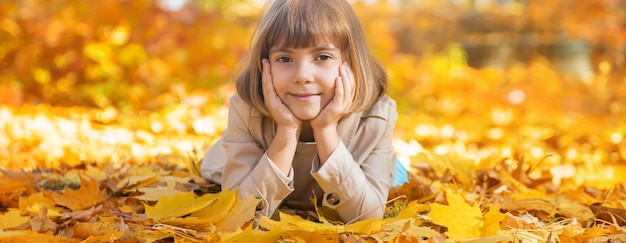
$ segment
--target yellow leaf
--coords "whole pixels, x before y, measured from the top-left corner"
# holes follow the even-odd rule
[[[267,230],[254,229],[251,225],[242,230],[241,229],[228,233],[224,233],[220,234],[222,242],[243,242],[250,241],[250,239],[254,239],[255,242],[281,242],[278,240],[282,240],[280,236],[285,233],[279,230],[272,230],[265,228]],[[277,222],[270,219],[263,215],[260,221],[269,222]]]
[[[429,206],[425,204],[420,204],[415,200],[410,202],[409,202],[407,206],[400,211],[394,218],[397,219],[408,219],[417,217],[419,213],[421,213],[426,212],[430,210]]]
[[[626,209],[626,200],[617,200],[617,203],[618,207],[616,208]]]
[[[153,206],[145,205],[145,213],[148,218],[156,220],[174,218],[183,216],[199,210],[209,205],[215,200],[215,196],[211,194],[206,194],[196,199],[194,191],[190,191],[186,193],[170,196],[164,196]]]
[[[55,207],[55,202],[48,198],[44,197],[43,193],[39,192],[31,195],[27,197],[23,197],[19,199],[19,208],[24,212],[29,212],[29,215],[33,216],[39,214],[42,208],[46,207],[48,211],[47,214],[50,217],[57,217],[62,216],[59,209]]]
[[[241,200],[238,196],[234,205],[230,210],[226,218],[216,223],[220,229],[221,232],[230,232],[234,231],[238,229],[246,223],[250,221],[255,218],[256,207],[261,199],[258,199],[251,195]]]
[[[344,227],[346,232],[367,234],[381,229],[384,222],[383,219],[379,218],[370,218],[352,224],[346,225]]]
[[[235,203],[238,196],[236,190],[230,191],[225,188],[218,194],[210,194],[216,196],[216,201],[209,206],[195,212],[190,215],[192,216],[202,218],[207,218],[209,221],[214,222],[221,220],[228,215],[228,213],[231,209]]]
[[[81,185],[78,190],[74,190],[66,188],[62,194],[57,193],[46,190],[43,192],[45,196],[54,200],[56,204],[67,207],[72,210],[82,210],[96,205],[105,201],[106,199],[106,192],[99,189],[98,182],[94,180],[87,180],[81,177]]]
[[[160,224],[172,226],[177,227],[183,227],[194,231],[198,231],[211,232],[215,230],[215,226],[208,220],[203,218],[191,217],[187,217],[183,218],[178,218],[166,219],[160,220]]]
[[[447,227],[448,231],[444,233],[454,240],[466,239],[475,237],[479,237],[481,233],[480,228],[484,225],[482,213],[478,205],[471,206],[467,204],[461,195],[448,192],[446,194],[448,205],[436,204],[431,204],[431,210],[429,214],[435,224],[441,225]]]
[[[420,240],[420,236],[412,233],[411,229],[412,225],[410,220],[406,221],[402,229],[400,234],[395,237],[393,242],[395,243],[410,242],[419,242]]]
[[[395,238],[403,232],[410,232],[410,234],[428,238],[432,238],[434,236],[439,235],[439,233],[432,229],[428,227],[423,227],[415,225],[416,222],[410,219],[409,220],[404,219],[400,220],[395,220],[390,222],[386,222],[386,223],[382,225],[383,232],[377,234],[383,234],[384,237],[391,237]],[[406,223],[411,222],[411,225],[409,229],[407,229]]]
[[[56,236],[49,234],[33,232],[34,231],[10,231],[4,232],[0,231],[0,242],[71,242],[68,240],[64,240]],[[28,238],[28,241],[24,240]]]
[[[140,200],[147,201],[156,201],[163,197],[167,196],[171,196],[180,194],[184,194],[185,192],[172,188],[168,187],[158,187],[154,188],[150,187],[146,187],[142,188],[138,188],[137,190],[145,194],[140,195],[134,197]]]
[[[159,176],[139,183],[132,188],[137,188],[136,190],[144,193],[145,194],[135,197],[138,199],[148,201],[156,201],[164,196],[171,196],[177,194],[186,193],[177,189],[176,188],[177,184],[183,184],[189,181],[189,179],[173,177],[174,176]],[[157,187],[143,187],[152,184],[162,184],[163,182],[167,185],[165,187],[161,186]]]
[[[293,231],[297,230],[310,231],[314,231],[327,230],[338,231],[338,233],[344,232],[339,230],[344,227],[335,225],[318,223],[302,219],[301,217],[294,215],[287,214],[283,213],[279,213],[280,217],[280,221],[271,221],[275,223],[271,227],[275,229],[277,228],[285,231]]]
[[[494,207],[491,207],[484,217],[484,224],[481,228],[481,236],[487,236],[492,235],[499,231],[501,229],[500,224],[501,221],[505,218],[505,214],[504,214],[499,211],[500,209],[499,205],[495,205]]]
[[[0,229],[5,230],[17,227],[23,224],[28,222],[29,218],[30,217],[25,217],[20,215],[20,210],[10,209],[9,210],[9,211],[2,215],[0,215]]]
[[[117,189],[123,189],[138,188],[149,185],[154,182],[158,180],[157,175],[135,175],[123,179],[119,181],[116,185]]]

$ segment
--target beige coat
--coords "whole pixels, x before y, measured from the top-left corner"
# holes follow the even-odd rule
[[[395,174],[394,151],[392,145],[392,136],[397,116],[395,101],[386,96],[365,111],[351,114],[340,121],[337,129],[342,140],[321,168],[314,144],[298,144],[290,177],[284,176],[269,159],[266,152],[274,136],[275,126],[272,119],[263,115],[246,104],[237,94],[230,98],[229,109],[228,126],[221,139],[216,142],[204,157],[201,167],[202,176],[206,179],[220,184],[231,190],[238,187],[240,196],[254,195],[262,199],[258,213],[270,216],[284,200],[297,200],[308,202],[313,194],[326,206],[335,209],[345,223],[365,214],[360,219],[383,216],[385,203]]]

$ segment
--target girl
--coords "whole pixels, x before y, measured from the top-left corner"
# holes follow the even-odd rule
[[[385,94],[387,83],[386,73],[372,57],[366,46],[363,32],[356,15],[347,0],[276,0],[265,14],[252,39],[251,49],[236,80],[236,93],[229,101],[228,127],[221,138],[212,146],[202,162],[201,173],[206,179],[221,184],[230,190],[237,188],[241,197],[253,195],[263,199],[257,208],[259,214],[271,216],[281,203],[289,201],[309,202],[314,194],[319,199],[318,204],[334,209],[344,222],[383,216],[384,207],[395,172],[392,135],[397,117],[395,102]]]

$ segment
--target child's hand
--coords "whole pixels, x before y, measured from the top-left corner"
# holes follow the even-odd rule
[[[270,62],[266,59],[262,60],[263,67],[262,80],[264,99],[265,105],[278,126],[288,126],[294,128],[300,128],[301,124],[300,120],[294,116],[290,109],[286,106],[277,94],[274,87],[273,82],[272,75],[270,69]]]
[[[324,128],[332,125],[336,126],[341,118],[348,113],[348,108],[352,102],[355,94],[355,80],[352,72],[346,61],[339,68],[339,76],[335,80],[335,93],[333,98],[323,109],[318,116],[311,121],[311,126],[314,128]]]

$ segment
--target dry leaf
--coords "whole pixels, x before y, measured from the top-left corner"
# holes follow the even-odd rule
[[[89,208],[105,201],[106,199],[106,192],[100,189],[97,181],[93,180],[88,180],[82,177],[80,177],[81,185],[78,190],[74,190],[67,188],[62,193],[58,193],[46,190],[43,192],[46,197],[50,198],[57,204],[68,208],[72,210],[81,210]]]

